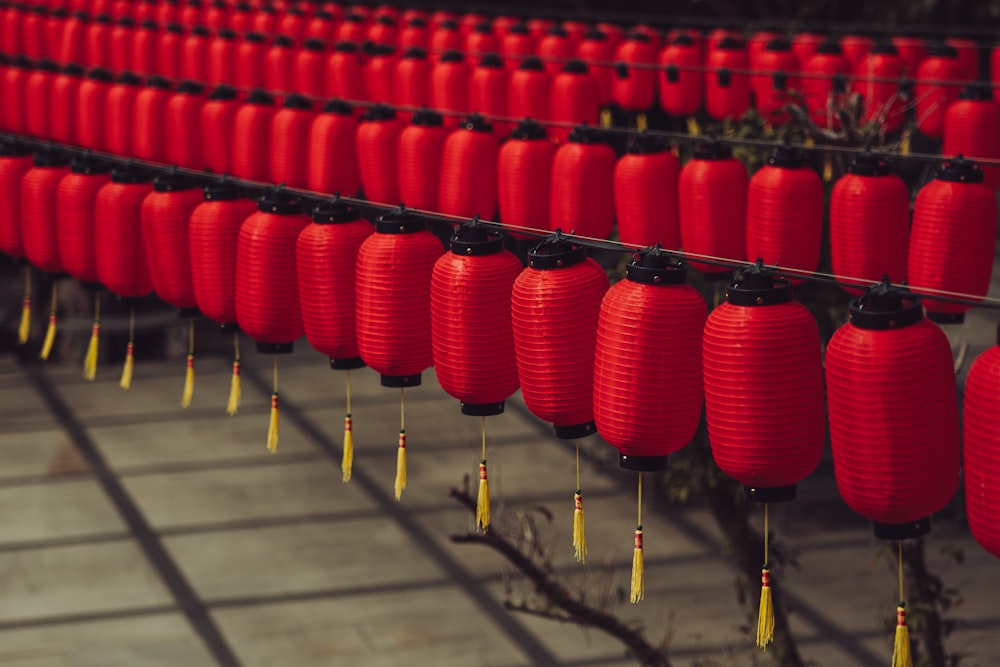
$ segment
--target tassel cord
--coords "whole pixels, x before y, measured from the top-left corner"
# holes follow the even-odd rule
[[[346,370],[346,408],[342,460],[341,466],[343,483],[349,482],[352,476],[353,460],[353,433],[351,403],[351,379],[350,370]]]
[[[84,379],[88,381],[94,381],[96,377],[96,370],[98,357],[100,322],[100,293],[95,293],[95,309],[91,337],[85,354],[83,372]]]
[[[49,358],[54,345],[57,323],[57,300],[58,296],[57,283],[53,280],[51,291],[51,298],[50,311],[47,329],[41,350],[38,358],[46,362]]]
[[[580,456],[580,447],[579,440],[575,440],[576,486],[574,497],[573,537],[574,558],[579,562],[584,563],[587,552],[584,523],[584,516],[581,485]]]
[[[234,359],[229,398],[227,404],[227,414],[231,416],[237,414],[240,406],[241,396],[240,363],[239,338],[239,333],[234,331]]]
[[[194,365],[195,357],[194,353],[195,343],[195,331],[194,320],[192,319],[189,324],[189,348],[186,363],[185,382],[182,397],[181,404],[184,409],[190,407],[192,401],[194,390],[195,372]]]
[[[271,398],[271,406],[266,445],[269,452],[273,454],[277,452],[279,437],[279,402],[278,379],[278,357],[274,354],[273,367],[273,390]]]
[[[481,417],[482,444],[480,470],[480,479],[477,498],[476,515],[477,527],[484,532],[488,530],[490,523],[490,503],[487,470],[486,447],[487,442],[486,433],[486,416]]]
[[[128,341],[125,360],[120,381],[120,387],[124,389],[130,389],[132,381],[134,369],[134,341],[135,319],[135,307],[133,303],[130,309],[129,322],[129,330]]]
[[[633,559],[631,579],[630,602],[634,604],[640,602],[644,597],[644,567],[643,544],[642,513],[642,472],[638,474],[638,494],[637,525],[635,532],[635,542],[633,554]]]

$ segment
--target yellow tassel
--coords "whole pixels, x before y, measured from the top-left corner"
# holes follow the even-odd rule
[[[641,132],[648,130],[648,121],[647,117],[645,113],[639,113],[636,118],[636,122],[637,130]]]
[[[406,439],[405,430],[401,429],[399,435],[399,440],[397,458],[397,464],[395,481],[394,485],[395,499],[399,502],[403,490],[405,489],[407,480],[406,459]]]
[[[909,155],[911,151],[911,131],[904,131],[901,136],[900,143],[900,155]]]
[[[484,458],[479,465],[480,476],[476,510],[476,516],[477,526],[485,532],[488,530],[490,522],[490,506],[489,491],[486,460]]]
[[[600,113],[599,121],[600,127],[606,129],[611,127],[613,119],[612,112],[608,109],[602,109]]]
[[[894,641],[894,648],[892,660],[892,667],[912,667],[912,660],[908,630],[906,623],[906,618],[905,603],[901,601],[897,609],[897,623]]]
[[[126,390],[130,388],[133,376],[134,366],[134,350],[133,343],[129,341],[127,348],[127,352],[120,381],[120,387]]]
[[[345,416],[343,446],[343,453],[341,466],[343,478],[343,482],[349,482],[351,478],[352,474],[354,447],[353,443],[352,420],[350,412]]]
[[[194,390],[195,371],[194,368],[194,355],[188,353],[185,377],[185,382],[183,391],[181,404],[184,409],[190,407],[192,401]]]
[[[92,333],[85,356],[83,371],[84,378],[89,381],[94,381],[96,377],[96,372],[98,357],[99,339],[100,323],[94,322],[92,328]]]
[[[31,299],[29,296],[25,296],[23,302],[21,317],[18,329],[18,342],[21,346],[28,342],[31,322]]]
[[[769,582],[769,571],[766,566],[762,570],[762,583],[757,630],[756,645],[760,648],[764,648],[773,641],[774,629],[774,620],[772,598],[772,594]]]
[[[240,407],[241,395],[240,366],[239,361],[234,361],[233,366],[233,370],[227,407],[227,414],[231,416],[236,415]]]
[[[56,330],[56,316],[55,312],[52,312],[49,317],[49,321],[41,350],[39,356],[40,360],[48,360],[54,345]]]
[[[573,521],[573,538],[574,554],[576,561],[584,563],[587,552],[584,524],[584,515],[581,490],[577,490],[574,496],[574,501],[575,505]]]
[[[630,603],[637,603],[644,598],[644,566],[642,536],[642,527],[640,524],[635,531],[635,542],[633,558],[631,578]]]
[[[831,156],[828,154],[824,154],[823,171],[823,180],[828,183],[832,181],[833,177],[833,169]]]
[[[276,453],[278,445],[279,413],[279,396],[277,392],[273,392],[271,398],[271,403],[270,416],[266,444],[267,448],[270,453]]]
[[[700,136],[700,128],[696,118],[693,116],[689,116],[686,120],[687,131],[689,135],[694,136]]]

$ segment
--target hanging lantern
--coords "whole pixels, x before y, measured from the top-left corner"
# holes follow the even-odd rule
[[[192,81],[184,81],[179,84],[175,93],[170,97],[165,110],[166,162],[191,169],[202,170],[206,167],[201,135],[199,131],[205,100],[202,86]]]
[[[96,258],[95,206],[98,193],[110,180],[110,164],[84,156],[77,156],[72,162],[69,174],[64,175],[58,185],[55,197],[58,245],[60,260],[66,272],[86,286],[93,287],[99,283]]]
[[[305,13],[296,7],[291,7],[279,18],[276,29],[279,34],[287,35],[296,40],[301,40],[304,34],[307,22],[307,17]]]
[[[4,68],[2,84],[5,98],[10,101],[0,106],[0,115],[2,115],[4,129],[14,134],[25,134],[27,125],[26,120],[26,85],[32,63],[23,56],[17,56],[11,61],[10,65]]]
[[[228,13],[229,15],[229,5],[223,0],[214,0],[204,8],[204,15],[203,22],[205,26],[214,31],[217,31],[226,27],[229,22]]]
[[[443,213],[464,218],[480,217],[486,219],[495,217],[497,205],[497,164],[498,142],[492,131],[492,126],[476,114],[465,119],[461,128],[449,134],[445,140],[442,152],[439,189],[437,203],[438,209]]]
[[[227,84],[232,84],[236,77],[236,54],[237,48],[236,33],[226,27],[217,32],[209,44],[207,54],[208,59],[207,68],[207,82],[214,85]]]
[[[326,94],[326,68],[327,56],[325,43],[316,39],[307,39],[296,55],[292,81],[284,81],[283,90],[293,90],[303,95],[320,98]]]
[[[335,44],[334,49],[327,62],[327,82],[326,93],[327,97],[332,97],[353,101],[362,101],[367,99],[367,95],[361,58],[356,44],[348,41],[340,41]]]
[[[278,20],[277,11],[275,7],[268,4],[262,4],[256,9],[251,26],[251,30],[265,35],[277,34],[278,30]],[[285,36],[290,40],[291,36]]]
[[[996,410],[996,388],[1000,379],[1000,347],[994,345],[980,355],[971,365],[965,380],[963,396],[963,468],[965,495],[965,508],[972,535],[981,546],[996,557],[1000,558],[1000,525],[997,521],[1000,501],[996,447],[1000,434]]]
[[[109,66],[111,70],[118,73],[129,70],[132,64],[132,46],[134,27],[134,22],[129,16],[121,16],[111,29],[109,36],[109,52],[110,62]]]
[[[155,56],[159,75],[172,80],[181,79],[181,57],[184,40],[184,28],[178,23],[172,22],[164,24],[166,29],[160,35],[155,47],[157,51]]]
[[[79,93],[79,100],[76,112],[76,133],[77,143],[82,146],[97,151],[108,151],[105,127],[107,94],[112,84],[112,77],[110,71],[102,68],[94,68],[87,74],[87,78],[80,84]]]
[[[917,70],[914,96],[916,103],[916,117],[919,130],[924,134],[935,139],[940,139],[943,133],[944,117],[947,109],[959,96],[962,84],[967,81],[965,67],[956,49],[946,45],[931,46],[928,56],[922,61]]]
[[[359,354],[366,364],[381,375],[381,386],[401,388],[401,420],[398,446],[395,497],[399,499],[406,484],[406,447],[405,416],[402,405],[404,387],[420,386],[422,371],[430,367],[433,361],[430,308],[430,286],[434,264],[443,252],[442,243],[427,230],[424,221],[403,210],[381,216],[376,223],[375,232],[364,241],[357,254],[356,294],[357,302],[357,337]]]
[[[232,151],[230,166],[232,174],[240,178],[261,182],[268,182],[270,177],[271,135],[274,116],[276,112],[273,98],[264,91],[256,90],[251,92],[244,103],[239,106],[233,118],[231,147]]]
[[[266,75],[268,54],[272,49],[268,48],[263,34],[255,32],[247,32],[237,46],[234,59],[233,86],[242,89],[251,89],[267,87]]]
[[[617,45],[615,53],[615,75],[612,79],[612,100],[626,112],[643,113],[652,107],[656,98],[656,73],[655,66],[657,62],[658,46],[647,36],[640,32],[631,32]]]
[[[57,66],[53,62],[46,60],[40,60],[35,69],[30,72],[25,81],[23,102],[25,117],[24,122],[26,133],[34,138],[45,140],[50,138],[50,125],[52,84],[58,70]]]
[[[846,174],[834,185],[830,200],[830,247],[833,272],[837,275],[875,284],[883,275],[895,276],[897,280],[904,281],[907,274],[907,253],[910,231],[910,204],[909,191],[902,178],[892,172],[891,165],[885,160],[868,153],[861,153],[851,163]],[[856,297],[862,293],[860,289],[844,288]]]
[[[35,60],[45,57],[45,44],[44,29],[45,21],[48,11],[44,5],[29,5],[25,10],[21,25],[22,34],[21,41],[23,53],[29,58]]]
[[[306,188],[308,184],[308,144],[312,124],[315,117],[310,100],[302,96],[293,94],[285,98],[284,107],[274,114],[271,131],[270,170],[270,180],[275,183],[283,183],[292,188]]]
[[[200,25],[202,21],[202,5],[201,0],[188,0],[181,8],[178,15],[178,21],[184,26],[190,29]]]
[[[905,106],[900,94],[900,82],[903,76],[904,64],[895,47],[889,42],[877,42],[871,49],[855,70],[853,89],[864,101],[864,111],[860,119],[862,123],[876,122],[881,126],[882,133],[892,133],[902,126]]]
[[[158,24],[151,20],[144,20],[132,32],[131,60],[128,68],[139,74],[147,76],[161,74],[157,57],[157,49],[160,37]]]
[[[100,67],[107,68],[111,67],[110,40],[112,18],[106,14],[96,14],[88,25],[85,40],[85,53],[84,62],[87,67]]]
[[[788,92],[800,90],[799,64],[789,41],[782,38],[776,38],[766,43],[762,51],[755,58],[751,58],[752,68],[756,73],[750,76],[750,85],[753,92],[758,113],[771,123],[780,124],[787,122],[788,115],[784,108],[793,99]]]
[[[812,56],[816,54],[820,45],[827,39],[823,34],[808,32],[798,32],[791,38],[791,46],[792,50],[795,55],[800,67],[804,66]]]
[[[410,124],[399,134],[398,147],[398,178],[400,199],[411,208],[428,211],[439,211],[439,191],[442,178],[442,157],[448,131],[444,129],[441,115],[432,111],[425,110],[414,113]]]
[[[509,85],[508,102],[508,115],[513,118],[522,119],[533,119],[539,121],[546,121],[551,119],[551,78],[546,72],[541,60],[533,56],[529,56],[522,59],[516,71],[511,74]]]
[[[393,102],[398,106],[418,108],[429,106],[430,102],[430,75],[431,67],[426,51],[418,47],[409,47],[395,65],[395,70],[393,80]],[[410,122],[413,113],[407,111],[398,111],[400,118],[403,122]]]
[[[195,81],[204,82],[209,81],[208,62],[208,56],[211,33],[204,27],[196,24],[185,37],[182,46],[180,57],[180,72],[181,78]]]
[[[904,66],[903,71],[905,76],[915,77],[921,62],[928,54],[928,48],[925,40],[921,38],[905,35],[896,35],[891,38],[892,43],[896,48],[898,53],[903,62]]]
[[[856,34],[854,35],[845,35],[840,40],[840,45],[845,56],[851,64],[852,71],[856,71],[859,66],[872,48],[874,41],[871,37]]]
[[[464,45],[464,39],[461,33],[459,32],[457,23],[453,20],[448,19],[437,23],[430,35],[428,50],[432,58],[435,63],[441,59],[445,53],[452,51],[456,51],[460,52]]]
[[[758,62],[759,57],[765,52],[768,44],[777,39],[782,41],[785,35],[772,29],[757,30],[747,39],[746,44],[748,57],[751,68],[755,71],[759,69]]]
[[[652,246],[658,244],[667,249],[680,249],[680,236],[678,212],[678,180],[680,169],[679,162],[664,143],[643,133],[634,137],[626,153],[615,163],[613,179],[615,209],[618,225],[618,236],[622,243],[639,247]]]
[[[840,122],[837,112],[844,108],[847,95],[847,84],[850,71],[850,63],[844,55],[839,44],[834,40],[827,40],[818,47],[816,53],[802,65],[802,94],[804,102],[812,117],[819,127],[830,130],[840,128]]]
[[[199,121],[194,132],[200,137],[205,163],[211,171],[224,174],[231,171],[233,151],[233,127],[236,115],[241,106],[237,99],[236,89],[223,85],[215,88],[208,96],[202,108]]]
[[[279,35],[272,42],[266,53],[262,75],[263,79],[263,89],[273,91],[283,91],[289,87],[295,76],[295,63],[297,56],[297,52],[294,41],[289,37],[284,35]],[[237,75],[243,68],[238,68]]]
[[[339,193],[349,196],[355,196],[360,188],[360,182],[356,147],[357,121],[352,107],[338,100],[330,100],[323,107],[322,112],[313,119],[310,129],[307,157],[308,165],[306,176],[308,190],[331,194]]]
[[[479,528],[486,531],[490,525],[489,494],[487,476],[486,417],[503,413],[505,400],[518,389],[518,380],[512,328],[510,296],[514,283],[521,271],[521,262],[509,251],[504,250],[502,234],[484,229],[478,222],[464,223],[451,238],[450,251],[439,258],[433,268],[430,290],[430,304],[433,360],[439,384],[450,395],[459,400],[463,414],[482,417],[482,439],[479,490],[476,515]]]
[[[691,37],[683,34],[674,38],[661,52],[659,58],[659,97],[660,105],[666,113],[676,116],[693,116],[702,106],[704,83],[704,75],[699,69],[703,62],[701,50]]]
[[[551,81],[550,118],[553,122],[581,125],[597,125],[600,121],[600,107],[597,81],[592,77],[586,64],[578,60],[571,60],[565,64],[561,72]],[[568,127],[549,127],[549,136],[558,143],[566,143],[572,129]]]
[[[964,74],[961,80],[964,82],[971,82],[979,78],[979,57],[980,47],[976,40],[969,38],[956,36],[945,38],[945,44],[955,49],[962,64]]]
[[[481,58],[488,54],[496,54],[499,50],[499,41],[493,31],[492,24],[487,21],[476,24],[472,30],[465,38],[465,42],[463,46],[465,54],[473,58]]]
[[[389,103],[395,96],[393,85],[396,67],[397,57],[395,47],[368,42],[367,45],[364,66],[364,80],[366,87],[366,99],[379,103]]]
[[[391,205],[396,205],[400,202],[398,176],[398,140],[403,128],[392,109],[384,106],[377,105],[369,108],[357,126],[356,140],[359,176],[366,199],[373,202]]]
[[[178,0],[168,0],[165,2],[151,2],[155,13],[155,20],[162,25],[168,25],[172,23],[179,25],[181,14]]]
[[[483,114],[489,117],[495,136],[499,139],[509,136],[511,129],[511,124],[493,119],[506,116],[508,107],[508,75],[499,56],[494,53],[488,53],[480,59],[479,63],[473,70],[469,82],[469,106],[473,113]]]
[[[517,126],[508,140],[501,145],[498,154],[498,166],[497,193],[500,217],[505,226],[536,229],[552,229],[549,219],[552,172],[552,166],[556,149],[541,126],[534,122],[525,120]],[[520,238],[531,238],[513,231],[514,236]]]
[[[232,14],[230,16],[228,27],[238,34],[246,33],[252,29],[253,23],[254,10],[248,3],[240,2],[234,5]]]
[[[599,102],[603,108],[614,100],[612,90],[614,84],[615,70],[610,64],[600,65],[596,63],[611,63],[616,60],[615,56],[616,44],[611,41],[606,34],[595,27],[592,27],[584,33],[576,43],[574,57],[588,64],[589,69],[598,84]]]
[[[537,43],[536,54],[543,61],[546,71],[550,76],[555,77],[560,73],[568,60],[574,58],[575,52],[575,41],[571,39],[568,32],[560,25],[552,25]]]
[[[324,42],[328,42],[333,39],[336,23],[336,18],[332,13],[320,9],[313,14],[309,19],[306,25],[305,34],[305,39],[318,39]]]
[[[50,130],[52,139],[57,142],[65,144],[76,144],[76,126],[74,109],[79,97],[79,89],[82,82],[83,68],[72,63],[67,65],[54,77],[52,85],[52,106],[50,110]]]
[[[136,130],[135,124],[136,106],[136,100],[142,85],[142,80],[132,73],[126,71],[121,74],[107,90],[105,101],[106,125],[104,130],[105,142],[108,151],[118,156],[130,156],[134,155],[133,147]]]
[[[941,291],[984,297],[988,291],[992,272],[998,210],[995,193],[983,185],[983,173],[974,163],[959,156],[938,168],[937,177],[919,191],[915,200],[908,256],[908,279],[913,291],[932,297]],[[928,299],[925,304],[930,320],[941,323],[961,323],[971,306]]]
[[[170,81],[157,76],[147,79],[146,86],[135,94],[133,122],[132,151],[139,159],[162,163],[167,162],[167,107],[172,97]],[[108,134],[110,138],[111,131],[109,126]],[[113,123],[113,119],[108,120]]]
[[[461,116],[469,112],[469,84],[471,72],[460,51],[447,51],[432,65],[430,83],[430,100],[432,108],[443,114],[445,127],[454,128],[459,127]]]
[[[552,185],[549,223],[552,230],[561,229],[580,236],[602,239],[608,238],[612,230],[615,213],[614,191],[613,187],[616,156],[614,150],[594,131],[581,126],[573,130],[567,143],[559,147],[553,161],[551,181]]]
[[[21,182],[20,205],[21,210],[20,219],[24,257],[36,268],[51,274],[62,274],[64,269],[59,252],[56,205],[56,193],[59,183],[69,172],[70,155],[58,151],[44,150],[35,153],[32,168],[25,173]]]
[[[542,39],[547,33],[549,29],[553,27],[554,21],[550,19],[536,17],[527,20],[526,25],[528,26],[530,33],[536,42]]]
[[[750,108],[751,92],[748,75],[741,73],[749,70],[749,61],[744,44],[737,39],[728,37],[721,40],[715,48],[711,49],[706,60],[706,74],[705,85],[706,109],[709,115],[716,120],[735,119],[740,117]]]
[[[412,48],[417,48],[425,50],[429,47],[430,35],[426,20],[417,17],[408,20],[399,35],[399,48],[405,51]]]
[[[787,147],[780,147],[769,156],[766,165],[750,179],[747,200],[746,247],[748,262],[760,257],[766,263],[789,269],[811,272],[818,268],[823,230],[823,186],[820,176],[806,164],[805,155],[801,150]]]
[[[22,28],[24,16],[23,7],[19,7],[15,5],[8,5],[0,15],[0,43],[3,53],[8,55],[12,55],[23,52],[22,41]]]
[[[979,84],[964,88],[958,100],[950,105],[945,114],[943,130],[942,154],[949,156],[963,155],[974,160],[1000,160],[1000,107],[993,100],[991,88],[987,85]],[[993,190],[1000,188],[1000,167],[983,165],[981,169],[984,175],[984,182],[987,187]]]
[[[524,58],[535,55],[535,40],[526,23],[515,23],[501,36],[500,47],[500,52],[505,64],[505,68],[512,72],[517,70]]]

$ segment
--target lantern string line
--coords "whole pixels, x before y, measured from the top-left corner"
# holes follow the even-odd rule
[[[163,173],[177,172],[201,179],[219,180],[219,174],[110,154],[1,132],[0,137],[14,137],[23,143],[44,148],[57,148],[69,153],[89,155],[118,164],[130,164]],[[1000,311],[1000,298],[900,283],[889,282],[890,286],[900,290],[903,297],[945,302]],[[859,289],[872,286],[879,281],[863,278],[781,266],[776,264],[761,265],[784,275],[807,281]],[[643,248],[637,245],[560,231],[564,238],[590,249],[635,254]],[[754,263],[748,260],[696,253],[678,249],[663,249],[665,253],[680,259],[687,259],[706,264],[738,270]],[[540,239],[552,236],[553,230],[511,224],[478,218],[481,225],[502,231],[514,231]],[[466,222],[469,218],[438,211],[406,207],[407,211],[433,222],[452,224]],[[365,208],[384,212],[399,211],[401,205],[374,201],[339,194],[339,201]],[[225,175],[227,182],[246,189],[249,197],[274,188],[272,183],[235,178]],[[330,201],[330,194],[284,186],[283,190],[314,204]],[[851,152],[865,152],[860,148]]]

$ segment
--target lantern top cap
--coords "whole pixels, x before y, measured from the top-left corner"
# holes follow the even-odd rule
[[[815,53],[827,55],[843,55],[843,51],[839,41],[834,38],[828,38],[819,44]]]
[[[160,27],[159,25],[155,20],[147,18],[142,21],[139,27],[144,30],[154,31],[158,31]]]
[[[421,232],[426,230],[426,223],[425,219],[401,206],[396,209],[388,212],[379,217],[376,221],[375,228],[376,233],[391,234],[404,234]]]
[[[126,70],[121,73],[115,80],[116,83],[135,86],[138,86],[142,84],[142,79],[134,73]]]
[[[34,154],[32,162],[35,167],[42,168],[61,168],[69,165],[71,161],[71,156],[66,152],[55,149],[50,149],[46,148],[38,151]]]
[[[23,143],[16,141],[0,141],[0,156],[9,157],[21,157],[31,155],[33,151],[31,147]]]
[[[782,52],[791,51],[791,41],[785,37],[776,37],[767,41],[764,51],[774,52],[775,51]]]
[[[458,22],[450,18],[446,18],[438,23],[438,29],[442,29],[448,31],[453,31],[458,30]]]
[[[526,35],[530,34],[530,28],[527,24],[523,22],[512,24],[508,30],[509,34]]]
[[[439,127],[443,126],[443,115],[433,110],[424,108],[414,113],[411,118],[411,125],[426,127]]]
[[[662,138],[648,134],[644,131],[632,136],[627,149],[627,153],[637,155],[653,154],[663,152],[668,149]]]
[[[463,52],[455,49],[449,49],[444,52],[441,56],[439,62],[464,62],[464,56]]]
[[[404,59],[426,59],[428,54],[426,50],[417,46],[410,46],[403,52],[402,57]]]
[[[178,86],[176,92],[183,94],[194,95],[199,95],[203,93],[204,89],[202,85],[192,80],[183,80]]]
[[[566,62],[561,71],[566,73],[579,74],[585,74],[589,73],[589,69],[586,63],[582,60],[574,58]]]
[[[208,97],[209,100],[235,100],[237,97],[237,91],[232,87],[224,84],[218,86],[212,90]]]
[[[42,71],[51,72],[55,72],[59,71],[59,67],[57,63],[47,58],[43,58],[37,62],[37,69]]]
[[[503,60],[500,55],[494,52],[486,52],[481,58],[479,62],[479,66],[487,68],[502,69],[504,66]]]
[[[775,269],[764,266],[762,259],[758,259],[753,265],[743,268],[727,287],[726,297],[729,304],[737,306],[762,306],[777,305],[793,301],[793,290],[792,283],[780,275]]]
[[[418,16],[409,19],[407,23],[407,27],[419,28],[423,28],[427,26],[427,21],[423,18]]]
[[[215,180],[203,187],[203,197],[205,201],[229,201],[243,198],[245,193],[241,187],[229,180],[227,176],[223,175],[220,179]]]
[[[358,45],[352,41],[342,40],[335,43],[334,48],[334,52],[351,53],[356,53],[359,49]]]
[[[682,261],[663,251],[660,245],[656,244],[655,246],[644,248],[639,251],[636,258],[626,266],[626,279],[632,282],[658,286],[670,286],[685,285],[687,281],[687,265]]]
[[[353,115],[353,107],[343,100],[337,98],[333,98],[324,103],[322,110],[325,113],[330,113],[338,115]]]
[[[310,37],[304,41],[303,48],[307,50],[321,52],[325,50],[326,44],[323,40],[315,37]]]
[[[96,81],[109,82],[113,82],[113,75],[110,70],[102,67],[97,67],[90,70],[87,75],[88,79]],[[14,59],[13,64],[17,65],[17,59]]]
[[[733,155],[731,146],[726,143],[714,138],[708,138],[698,143],[694,149],[693,158],[701,160],[720,160],[731,159]]]
[[[849,313],[851,324],[861,329],[874,330],[885,330],[901,328],[915,324],[923,319],[922,303],[919,298],[911,295],[899,288],[891,285],[888,277],[884,277],[879,284],[869,287],[862,296],[850,302]]]
[[[806,157],[805,153],[802,149],[791,146],[778,146],[769,156],[767,160],[767,165],[782,168],[803,168],[806,164]]]
[[[208,29],[201,25],[195,25],[191,30],[191,34],[200,37],[208,37],[212,34]]]
[[[563,38],[569,37],[569,34],[563,26],[562,24],[555,24],[551,26],[546,30],[546,36],[553,36]]]
[[[682,46],[695,46],[695,41],[690,35],[685,32],[681,32],[674,37],[670,42],[671,45]]]
[[[372,106],[365,112],[361,118],[361,121],[370,122],[380,122],[392,120],[396,118],[396,114],[395,110],[388,106],[376,104]]]
[[[473,29],[473,32],[480,34],[488,34],[492,33],[492,22],[488,19],[484,19],[476,24]]]
[[[77,155],[72,161],[70,167],[71,172],[75,174],[105,174],[110,172],[112,168],[111,163],[95,157],[90,153],[86,153]]]
[[[187,175],[179,172],[175,166],[174,168],[167,172],[158,174],[153,181],[153,190],[156,192],[176,192],[191,189],[197,187],[195,181]]]
[[[302,204],[301,200],[291,193],[286,191],[283,184],[263,191],[258,198],[257,202],[259,211],[279,215],[296,215],[302,213]]]
[[[149,77],[146,81],[146,87],[161,90],[171,90],[173,87],[171,81],[161,76],[156,75]]]
[[[849,165],[847,171],[851,174],[862,176],[878,177],[888,175],[892,173],[892,166],[890,161],[867,150],[856,155]]]
[[[569,267],[583,262],[587,259],[586,248],[573,242],[562,235],[561,229],[557,229],[555,233],[548,236],[528,252],[529,266],[534,269],[545,270],[560,269]]]
[[[943,42],[938,42],[929,46],[928,51],[928,55],[934,57],[953,59],[957,59],[959,55],[958,51],[955,47]]]
[[[382,14],[377,17],[375,23],[381,25],[392,26],[396,23],[395,19],[391,16],[387,14]]]
[[[544,71],[544,65],[541,59],[536,56],[528,56],[523,58],[518,66],[518,70],[531,71],[536,71],[540,72]]]
[[[148,170],[132,163],[128,163],[114,167],[111,173],[111,179],[113,183],[128,184],[138,184],[147,183],[153,180],[153,174]]]
[[[598,27],[591,25],[584,34],[583,39],[589,41],[607,41],[607,36],[605,32]]]
[[[245,101],[249,104],[264,105],[273,105],[274,99],[269,93],[262,89],[253,89],[247,97]]]
[[[958,97],[963,100],[978,101],[992,101],[992,89],[991,85],[984,82],[974,82],[963,88]]]
[[[743,40],[733,36],[728,35],[719,40],[716,46],[716,49],[727,50],[741,50],[745,48],[745,44]]]
[[[982,183],[984,179],[984,173],[973,161],[965,158],[960,154],[938,167],[937,174],[937,179],[943,181],[951,182],[974,183]]]
[[[530,119],[523,119],[512,131],[511,138],[515,140],[538,140],[547,139],[547,134],[544,128],[538,123]]]
[[[85,73],[83,67],[78,64],[74,63],[69,63],[62,67],[62,72],[74,76],[81,76]]]
[[[481,256],[501,253],[504,249],[502,232],[488,228],[481,223],[477,214],[472,220],[462,223],[455,231],[450,240],[450,250],[452,254],[463,256]]]
[[[237,35],[235,31],[229,28],[220,28],[216,34],[216,38],[221,39],[228,41],[232,41],[236,39]]]
[[[300,94],[293,93],[287,96],[284,102],[283,107],[287,109],[302,110],[312,110],[313,104],[310,99]]]
[[[341,200],[339,196],[335,196],[316,205],[312,211],[311,215],[313,223],[322,224],[339,224],[356,221],[361,219],[361,214],[358,208],[347,202]]]
[[[129,27],[133,27],[135,24],[134,20],[128,16],[123,16],[118,18],[116,22],[118,26]]]
[[[286,35],[278,35],[273,41],[273,46],[278,47],[285,48],[289,48],[293,47],[295,43],[293,37]]]

